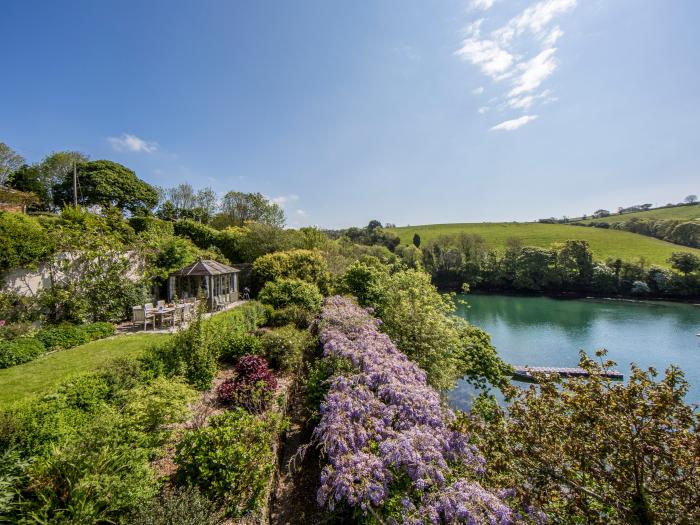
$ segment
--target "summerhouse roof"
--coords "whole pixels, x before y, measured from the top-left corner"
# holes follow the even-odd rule
[[[213,260],[200,260],[170,274],[173,276],[210,276],[235,273],[240,271],[240,270]]]

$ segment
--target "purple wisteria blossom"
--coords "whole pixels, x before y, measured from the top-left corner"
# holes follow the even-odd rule
[[[349,299],[337,296],[326,299],[319,324],[325,357],[347,358],[358,371],[334,378],[321,408],[321,420],[314,432],[329,461],[322,473],[318,502],[331,508],[341,501],[364,510],[381,508],[389,495],[390,486],[397,476],[407,476],[412,487],[403,499],[401,522],[415,525],[429,523],[459,523],[501,525],[517,523],[516,515],[497,495],[486,490],[474,479],[484,471],[484,460],[463,434],[449,429],[455,415],[444,406],[438,393],[427,384],[425,372],[398,350],[389,337],[378,330],[380,322]],[[468,480],[463,473],[472,473]]]

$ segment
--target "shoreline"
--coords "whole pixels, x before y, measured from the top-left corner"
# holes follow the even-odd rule
[[[700,298],[696,297],[688,298],[676,298],[653,296],[639,297],[623,295],[610,295],[602,294],[598,295],[593,292],[535,292],[508,290],[487,290],[479,289],[471,290],[466,294],[457,290],[437,287],[440,293],[453,292],[459,295],[495,295],[519,297],[544,297],[553,299],[568,300],[594,300],[613,301],[633,303],[661,303],[684,304],[700,308]]]

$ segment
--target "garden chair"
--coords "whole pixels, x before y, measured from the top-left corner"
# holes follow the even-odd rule
[[[157,308],[161,308],[165,307],[165,300],[158,300],[157,303]]]
[[[132,324],[135,326],[139,326],[143,325],[143,329],[146,330],[149,322],[150,322],[155,330],[155,316],[151,313],[140,306],[136,306],[132,308]]]
[[[144,305],[144,309],[147,311],[153,309],[153,303],[145,303]]]

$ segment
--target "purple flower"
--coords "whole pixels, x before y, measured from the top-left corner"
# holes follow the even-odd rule
[[[328,465],[323,469],[318,497],[319,504],[331,507],[341,501],[362,509],[382,507],[396,472],[405,474],[411,482],[410,494],[402,499],[403,523],[463,523],[504,525],[517,522],[513,512],[499,497],[485,489],[476,481],[457,477],[456,472],[471,471],[475,478],[483,473],[485,461],[463,435],[449,429],[455,415],[444,406],[438,393],[427,384],[425,372],[398,350],[389,337],[379,331],[380,322],[349,299],[338,296],[327,298],[318,324],[325,357],[336,357],[348,359],[356,369],[355,373],[334,378],[321,408],[321,419],[313,434],[328,458]]]

